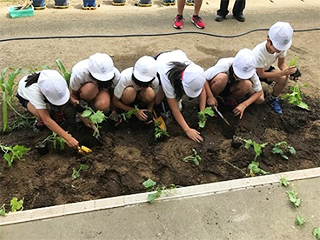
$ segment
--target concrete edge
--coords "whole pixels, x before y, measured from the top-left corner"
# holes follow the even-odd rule
[[[0,217],[0,226],[25,222],[63,216],[80,213],[127,206],[139,204],[147,202],[147,197],[150,192],[145,193],[135,194],[116,197],[93,200],[82,202],[60,205],[36,209],[17,212],[13,213],[9,213],[2,217]],[[158,199],[163,200],[168,200],[201,196],[222,193],[230,191],[238,190],[279,183],[280,178],[285,177],[290,181],[308,179],[318,177],[320,177],[320,168],[314,168],[310,169],[293,171],[269,175],[232,180],[192,186],[184,187],[173,190],[172,194],[165,194]]]

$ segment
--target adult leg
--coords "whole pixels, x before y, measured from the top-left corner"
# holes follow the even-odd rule
[[[225,17],[229,12],[228,10],[229,0],[221,0],[220,3],[220,8],[217,12],[217,15],[222,16],[224,19]]]
[[[183,15],[184,8],[185,6],[185,2],[187,1],[183,0],[178,0],[177,3],[178,16],[179,15]]]
[[[194,0],[195,5],[194,6],[194,15],[199,15],[200,10],[202,5],[202,0]]]
[[[245,21],[245,18],[243,14],[243,11],[245,7],[245,2],[246,4],[245,0],[236,0],[233,8],[233,12],[232,10],[234,16],[238,21],[243,22]]]

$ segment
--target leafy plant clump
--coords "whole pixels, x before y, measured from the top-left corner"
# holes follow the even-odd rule
[[[295,224],[299,226],[303,226],[301,225],[305,224],[306,220],[299,214],[298,214],[295,219]]]
[[[290,182],[289,181],[286,177],[282,177],[281,179],[280,177],[279,185],[282,186],[286,187],[289,186]]]
[[[293,56],[290,60],[288,64],[289,67],[296,67],[298,64],[299,58],[300,57],[296,55],[294,56]]]
[[[87,106],[86,105],[86,109],[82,112],[81,116],[87,118],[94,124],[95,128],[93,129],[94,131],[94,136],[99,135],[99,128],[100,128],[99,124],[103,122],[106,118],[106,117],[102,111],[100,110],[99,110],[95,112],[91,107]]]
[[[7,146],[0,144],[0,147],[1,149],[4,153],[3,157],[7,162],[9,167],[11,167],[13,162],[16,158],[20,160],[22,160],[23,155],[28,151],[31,149],[23,146],[17,145],[13,146],[15,147]]]
[[[143,185],[147,191],[155,191],[155,193],[148,194],[148,201],[149,203],[153,203],[155,199],[159,198],[162,194],[166,194],[167,195],[171,194],[173,189],[177,188],[178,187],[174,184],[170,184],[169,188],[164,185],[158,186],[157,187],[157,183],[151,179],[149,179],[144,182],[143,181]]]
[[[308,85],[306,84],[301,85],[298,81],[295,85],[296,86],[291,86],[290,89],[291,93],[288,93],[282,96],[283,99],[287,99],[289,103],[294,105],[305,110],[310,110],[308,105],[302,101],[302,99],[300,89],[300,84],[301,86],[301,87],[305,87]]]
[[[165,137],[169,137],[169,136],[168,132],[164,129],[163,129],[160,127],[161,123],[161,121],[156,122],[155,120],[154,124],[155,130],[154,132],[155,140],[159,140],[164,138]]]
[[[206,107],[206,108],[198,113],[198,120],[199,120],[198,122],[199,128],[204,128],[208,117],[209,116],[213,117],[214,116],[214,112],[211,107]]]
[[[6,213],[5,205],[7,204],[3,204],[0,209],[0,216],[4,216]]]
[[[253,161],[248,165],[248,169],[250,170],[250,176],[254,177],[257,174],[261,174],[266,175],[270,173],[263,170],[259,167],[259,162]]]
[[[267,143],[259,144],[256,142],[250,139],[250,140],[241,139],[245,142],[245,148],[248,149],[251,147],[249,146],[253,146],[255,154],[254,160],[255,162],[257,158],[261,155],[262,151],[263,148],[267,145],[269,144]]]
[[[135,115],[138,111],[139,109],[137,105],[136,106],[135,104],[134,109],[132,109],[121,114],[121,115],[124,120],[125,121],[126,121],[132,118],[132,115]]]
[[[192,151],[193,152],[192,155],[187,156],[182,159],[184,162],[193,161],[196,166],[199,166],[201,160],[201,156],[199,156],[196,150],[196,149],[193,148]]]
[[[320,227],[317,227],[313,228],[313,229],[312,233],[314,237],[318,240],[320,240]]]
[[[0,209],[0,216],[4,216],[6,213],[10,212],[22,211],[23,209],[24,198],[23,198],[19,200],[17,199],[19,198],[13,197],[10,202],[10,204],[11,210],[7,212],[6,212],[6,208],[4,207],[8,204],[3,204]]]
[[[84,164],[80,164],[80,167],[78,169],[74,168],[73,169],[72,176],[72,180],[74,180],[80,177],[80,172],[83,170],[88,170],[89,168],[89,166]]]
[[[291,146],[288,145],[286,141],[282,141],[277,143],[276,143],[272,150],[272,153],[276,154],[280,154],[282,158],[286,159],[287,160],[289,159],[288,155],[291,154],[296,154],[296,149]]]
[[[293,203],[295,207],[299,207],[301,204],[301,200],[298,196],[297,192],[293,190],[290,190],[285,192],[287,193],[289,197],[289,201]]]
[[[54,132],[53,131],[51,135],[50,135],[42,141],[42,143],[51,142],[53,143],[53,147],[56,149],[58,145],[60,150],[64,150],[65,149],[65,145],[66,141],[61,137]]]

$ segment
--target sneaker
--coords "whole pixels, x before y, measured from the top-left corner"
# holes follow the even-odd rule
[[[39,132],[45,128],[45,126],[42,120],[37,118],[36,117],[35,123],[33,125],[33,131],[35,132]]]
[[[205,24],[200,16],[196,15],[193,15],[191,19],[191,21],[197,28],[202,29],[205,27]]]
[[[225,19],[225,16],[224,16],[217,14],[215,20],[215,21],[220,22],[224,19]]]
[[[175,17],[174,21],[174,25],[173,23],[174,28],[179,29],[181,29],[183,26],[183,19],[184,21],[183,15],[179,15],[179,14]]]
[[[52,112],[52,118],[56,123],[60,125],[64,123],[64,121],[65,121],[63,112]]]
[[[272,98],[274,99],[270,99],[268,102],[268,103],[271,107],[275,113],[282,115],[283,113],[282,109],[279,103],[279,98]]]
[[[186,3],[188,6],[194,6],[194,0],[187,0]]]

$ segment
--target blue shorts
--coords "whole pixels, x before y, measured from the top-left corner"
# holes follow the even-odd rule
[[[16,96],[21,104],[22,104],[23,107],[27,108],[27,104],[29,103],[29,100],[27,100],[22,97],[17,93]]]

